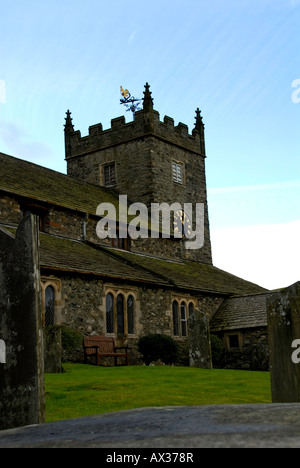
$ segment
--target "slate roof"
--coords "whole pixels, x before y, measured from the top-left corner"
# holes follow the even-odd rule
[[[51,205],[55,205],[74,210],[95,215],[97,206],[104,201],[111,203],[115,206],[118,206],[119,200],[118,195],[108,189],[88,183],[74,179],[66,175],[20,159],[0,153],[0,190],[9,193],[46,203]]]
[[[226,295],[247,293],[248,294],[264,291],[264,289],[210,265],[200,264],[196,262],[177,262],[121,251],[84,243],[40,233],[41,253],[41,266],[61,270],[80,272],[93,275],[98,275],[144,282],[159,285],[210,293],[217,293]]]
[[[107,255],[104,250],[96,249],[92,248],[84,242],[53,236],[46,234],[40,233],[40,259],[41,267],[64,271],[82,273],[92,275],[98,275],[113,278],[164,285],[168,283],[156,277],[152,274],[129,265],[122,261]]]
[[[188,261],[172,261],[126,251],[107,249],[117,258],[121,258],[131,265],[145,269],[155,275],[168,280],[171,285],[180,288],[210,293],[218,293],[226,295],[241,294],[254,294],[260,292],[267,291],[263,288],[233,275],[211,265]]]
[[[149,272],[134,267],[129,265],[123,261],[106,254],[103,249],[94,248],[83,242],[39,232],[40,250],[40,264],[41,268],[49,269],[58,271],[85,274],[92,276],[102,276],[112,278],[163,285],[167,285],[168,281],[158,278]],[[11,234],[15,235],[17,228],[0,225],[1,228],[7,231]]]
[[[267,296],[273,293],[270,291],[265,293],[229,298],[225,300],[210,322],[210,331],[214,332],[226,330],[232,330],[246,328],[263,327],[267,327],[267,319],[266,304]]]
[[[161,259],[145,255],[97,246],[93,244],[61,237],[40,232],[40,262],[42,268],[65,272],[69,272],[100,276],[137,282],[141,282],[153,285],[178,289],[184,289],[198,293],[205,293],[220,294],[226,296],[237,294],[253,294],[267,291],[261,287],[230,274],[213,266],[188,261],[184,262]],[[14,234],[17,229],[1,225],[4,229]]]

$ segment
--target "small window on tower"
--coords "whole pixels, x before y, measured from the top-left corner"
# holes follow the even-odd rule
[[[174,161],[172,163],[173,181],[173,182],[181,184],[183,184],[183,165]]]
[[[111,163],[109,164],[108,164],[103,167],[104,185],[107,186],[107,187],[116,185],[115,168],[115,163]]]

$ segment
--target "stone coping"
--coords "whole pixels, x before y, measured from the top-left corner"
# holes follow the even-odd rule
[[[231,448],[300,448],[300,403],[290,404],[283,404],[190,406],[179,407],[143,408],[62,421],[41,425],[29,426],[0,432],[0,448],[118,448],[129,449],[158,448],[162,449]]]

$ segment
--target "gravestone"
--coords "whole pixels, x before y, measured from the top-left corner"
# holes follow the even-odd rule
[[[196,308],[193,314],[192,313],[188,320],[189,337],[188,335],[189,347],[189,359],[190,367],[194,367],[206,369],[212,369],[212,365],[211,350],[210,342],[209,325],[207,315]]]
[[[42,325],[41,288],[39,258],[39,225],[37,217],[30,215],[21,222],[15,236],[6,230],[0,228],[0,387],[0,429],[4,429],[40,423],[44,422],[44,370],[42,336]]]
[[[268,331],[270,354],[270,364],[272,395],[272,402],[278,403],[300,402],[300,281],[291,286],[275,293],[270,296],[267,301],[268,327]]]
[[[62,373],[62,331],[60,327],[56,326],[50,326],[43,329],[44,349],[44,373]]]

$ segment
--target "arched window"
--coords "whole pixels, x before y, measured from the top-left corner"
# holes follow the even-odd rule
[[[178,302],[175,300],[174,300],[172,305],[173,319],[173,330],[174,336],[179,336],[179,324],[178,307]]]
[[[127,300],[127,316],[128,330],[128,334],[134,334],[135,330],[134,321],[134,299],[132,295],[130,295]]]
[[[55,292],[53,287],[52,286],[48,286],[45,291],[45,325],[46,327],[55,325]]]
[[[181,320],[181,336],[187,336],[187,325],[186,308],[186,304],[185,302],[181,302],[180,310]]]
[[[106,333],[110,334],[121,335],[135,335],[135,319],[136,321],[135,312],[135,296],[132,294],[120,293],[112,291],[106,294]]]
[[[189,317],[191,317],[191,316],[194,312],[194,303],[192,302],[190,302],[188,308],[189,313]]]
[[[106,296],[106,332],[109,333],[114,333],[114,320],[113,301],[113,297],[111,293],[108,293]]]
[[[117,297],[117,333],[120,334],[124,334],[125,331],[124,326],[124,298],[122,294],[119,294]]]

